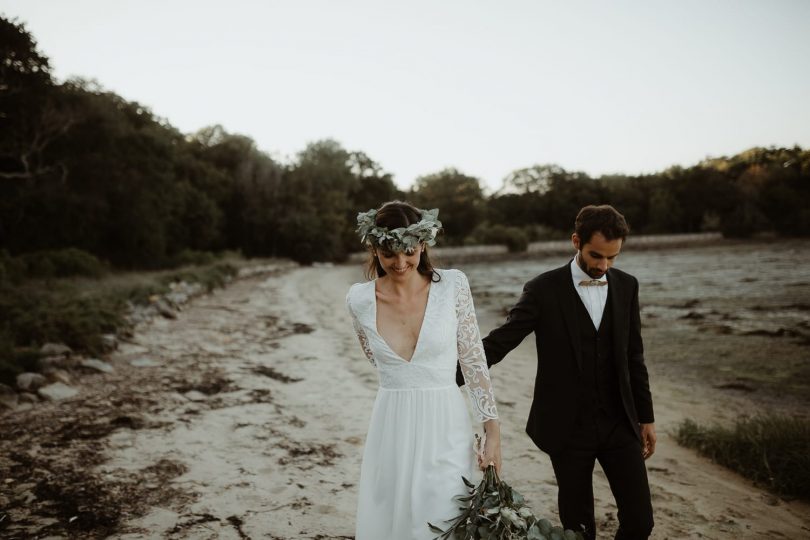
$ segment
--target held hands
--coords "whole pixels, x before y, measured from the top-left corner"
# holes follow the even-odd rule
[[[654,424],[652,423],[647,424],[641,423],[640,425],[642,444],[643,446],[642,453],[645,460],[652,456],[655,451],[657,437],[656,436]]]
[[[490,464],[494,464],[497,473],[500,477],[502,463],[500,437],[500,429],[497,420],[488,420],[484,425],[485,435],[483,452],[478,452],[478,465],[483,470],[487,468]]]

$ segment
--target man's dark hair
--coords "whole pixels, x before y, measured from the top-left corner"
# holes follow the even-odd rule
[[[575,223],[575,232],[580,239],[581,245],[587,244],[591,239],[594,233],[599,232],[609,241],[620,239],[624,241],[630,230],[628,225],[623,215],[610,205],[589,205],[581,209],[576,218]]]

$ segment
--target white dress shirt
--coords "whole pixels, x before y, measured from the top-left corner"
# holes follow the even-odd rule
[[[609,285],[597,286],[584,286],[579,284],[580,281],[593,279],[581,269],[578,263],[579,254],[577,254],[570,264],[574,286],[591,318],[596,329],[598,330],[600,325],[607,299]],[[598,280],[607,282],[606,273]]]

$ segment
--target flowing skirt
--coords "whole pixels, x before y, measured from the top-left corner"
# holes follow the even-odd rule
[[[392,389],[380,388],[375,401],[364,451],[360,478],[356,528],[356,540],[407,540],[436,538],[428,527],[427,521],[444,529],[448,524],[444,521],[459,515],[458,504],[452,497],[467,492],[462,481],[463,476],[476,483],[472,429],[465,401],[458,387],[453,385],[441,388]]]

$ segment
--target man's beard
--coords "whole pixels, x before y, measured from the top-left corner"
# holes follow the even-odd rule
[[[583,259],[580,249],[576,258],[578,266],[590,277],[594,279],[600,279],[604,274],[598,269],[589,268]]]

